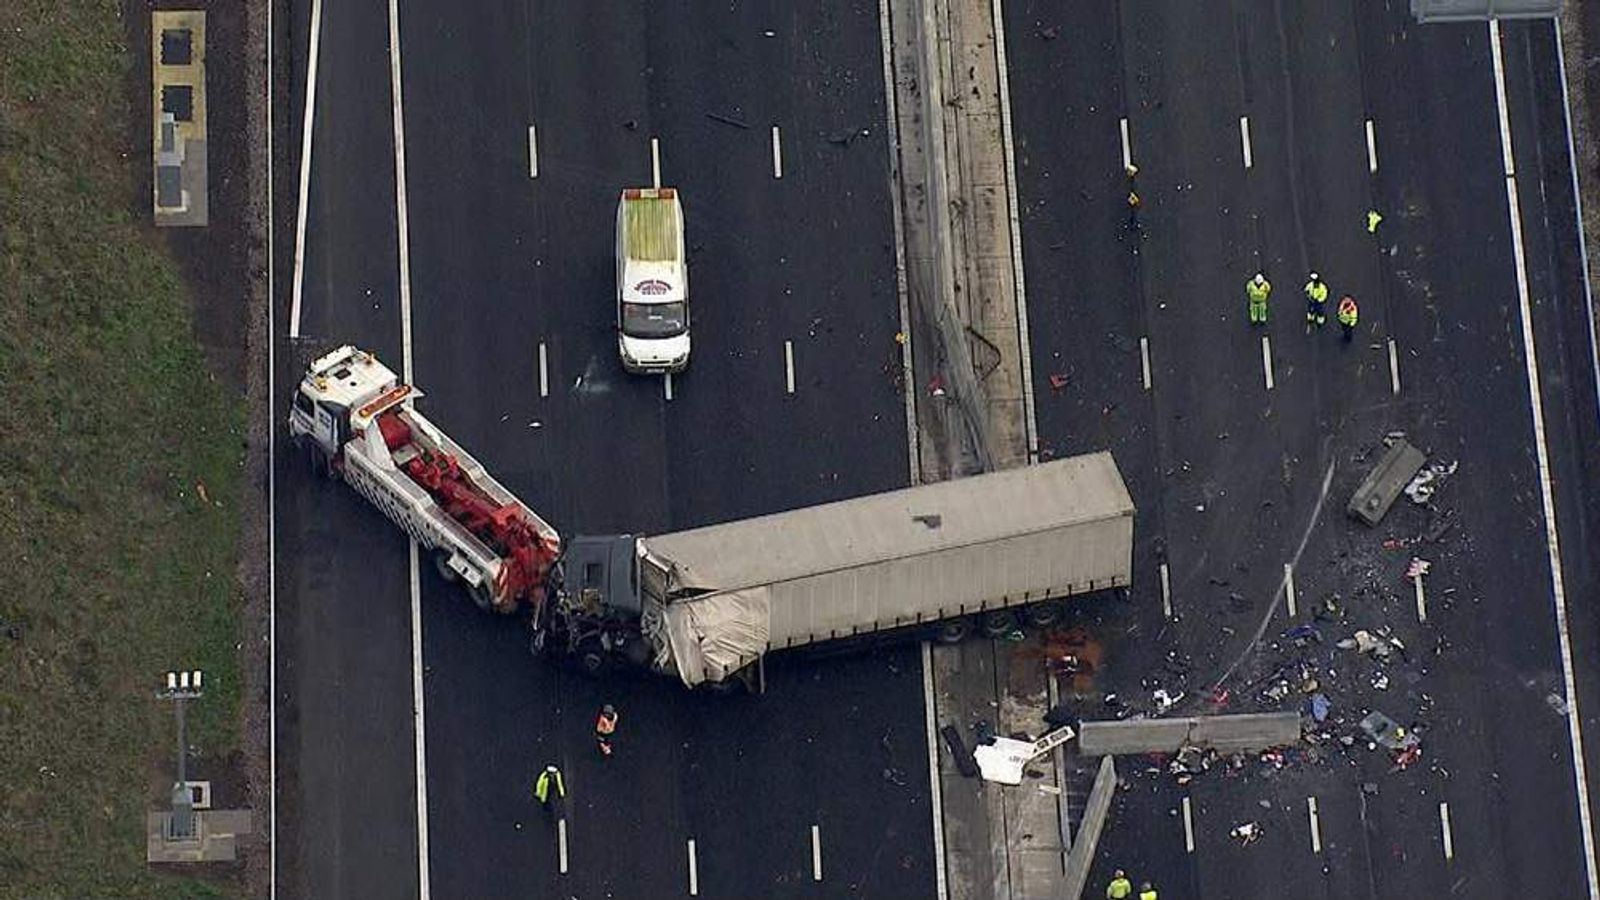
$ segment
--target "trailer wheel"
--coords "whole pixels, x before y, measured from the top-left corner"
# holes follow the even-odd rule
[[[1017,629],[1017,619],[1015,613],[1009,609],[990,610],[983,615],[982,628],[985,635],[991,638],[1001,638],[1011,633]]]
[[[603,674],[608,666],[609,659],[605,649],[598,639],[591,637],[579,642],[575,650],[575,661],[580,669],[587,675],[597,677]]]
[[[1042,628],[1048,627],[1056,623],[1062,611],[1056,601],[1041,601],[1027,606],[1025,610],[1026,620],[1031,627]]]
[[[970,620],[966,617],[958,617],[947,620],[940,625],[935,637],[941,643],[949,645],[957,644],[965,639],[970,630]]]
[[[443,580],[448,583],[454,583],[459,579],[459,575],[449,564],[451,554],[445,550],[439,550],[434,553],[433,558],[436,569]]]

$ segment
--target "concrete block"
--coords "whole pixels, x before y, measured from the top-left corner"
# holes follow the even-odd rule
[[[1187,745],[1227,752],[1263,749],[1297,743],[1301,736],[1300,714],[1294,712],[1252,714],[1082,723],[1079,738],[1079,751],[1088,756],[1116,754],[1173,753]]]

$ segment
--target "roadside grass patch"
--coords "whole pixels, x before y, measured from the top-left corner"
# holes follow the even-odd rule
[[[150,202],[135,195],[148,158],[131,150],[128,135],[149,113],[126,107],[126,81],[143,46],[129,47],[116,0],[6,0],[0,4],[0,567],[0,671],[0,897],[218,897],[220,884],[152,870],[144,861],[144,814],[162,803],[175,760],[173,712],[153,694],[167,669],[200,668],[206,673],[206,696],[189,706],[189,743],[210,759],[237,750],[239,715],[237,553],[245,404],[210,376],[192,332],[188,295],[158,236],[130,212]]]

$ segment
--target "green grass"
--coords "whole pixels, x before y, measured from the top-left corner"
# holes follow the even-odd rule
[[[5,0],[0,3],[0,567],[0,617],[20,627],[20,640],[0,636],[0,897],[157,897],[218,895],[216,886],[153,871],[144,861],[144,816],[171,775],[174,749],[172,709],[152,696],[168,668],[197,667],[207,671],[207,696],[190,706],[190,741],[209,757],[237,749],[239,716],[237,540],[244,406],[209,375],[192,334],[187,292],[153,230],[135,220],[134,175],[149,159],[123,154],[130,126],[143,127],[148,110],[124,106],[133,54],[149,51],[127,45],[116,0]]]

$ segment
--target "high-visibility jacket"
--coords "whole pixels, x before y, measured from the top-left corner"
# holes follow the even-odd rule
[[[1138,900],[1158,900],[1158,895],[1155,889],[1151,888],[1140,892]]]
[[[1120,900],[1131,897],[1133,892],[1133,886],[1127,878],[1123,877],[1114,879],[1109,883],[1106,892],[1107,900]]]
[[[1266,301],[1271,291],[1271,282],[1263,280],[1259,285],[1253,278],[1246,284],[1247,296],[1251,301],[1262,302]]]
[[[1329,290],[1325,282],[1317,280],[1307,282],[1304,289],[1308,299],[1320,305],[1326,301]]]
[[[536,782],[535,795],[538,801],[542,804],[548,801],[550,787],[553,782],[557,798],[564,798],[564,785],[561,773],[557,770],[546,769],[542,771]]]
[[[1341,325],[1353,327],[1358,323],[1359,312],[1356,302],[1353,298],[1346,296],[1340,302],[1337,312],[1337,318]]]
[[[607,737],[614,733],[617,721],[617,717],[614,713],[609,715],[603,712],[598,715],[595,727],[597,735],[603,736]]]

